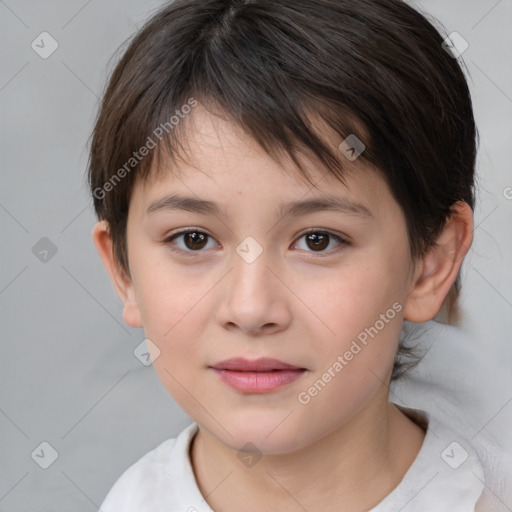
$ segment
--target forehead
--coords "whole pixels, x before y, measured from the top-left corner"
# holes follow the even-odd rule
[[[252,138],[233,122],[211,114],[199,105],[187,119],[182,131],[183,153],[172,159],[164,150],[154,161],[148,178],[135,184],[131,200],[150,213],[159,201],[165,201],[169,194],[178,192],[181,197],[197,198],[194,208],[217,214],[215,201],[226,205],[240,196],[245,200],[256,200],[279,205],[281,213],[301,198],[312,201],[322,198],[327,202],[335,203],[347,212],[376,214],[385,200],[390,200],[389,190],[378,172],[372,166],[340,158],[343,168],[343,183],[317,160],[305,151],[296,153],[308,173],[310,183],[284,151],[273,158]],[[331,131],[325,130],[323,137],[327,144],[338,146],[342,139]],[[307,213],[307,209],[313,210],[310,204],[296,207],[293,213]],[[186,201],[181,200],[181,206],[185,206]]]

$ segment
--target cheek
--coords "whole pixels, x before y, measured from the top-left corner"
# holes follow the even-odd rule
[[[334,333],[330,333],[316,336],[313,349],[316,354],[316,365],[309,380],[301,390],[303,394],[298,399],[298,403],[308,406],[311,418],[317,418],[320,423],[325,415],[326,404],[337,404],[329,421],[335,422],[342,421],[354,414],[365,404],[388,379],[393,366],[398,345],[403,320],[402,313],[403,307],[390,287],[376,288],[372,283],[371,274],[367,273],[360,281],[353,280],[344,287],[332,287],[332,294],[329,300],[324,302],[321,317]]]
[[[308,306],[325,324],[332,335],[344,338],[356,336],[361,330],[374,324],[395,302],[402,303],[404,298],[403,276],[397,270],[394,265],[390,265],[384,260],[378,261],[373,260],[366,262],[359,261],[313,282],[308,282],[297,294],[308,298]]]
[[[158,356],[153,362],[154,368],[165,387],[181,405],[183,390],[180,383],[190,389],[191,368],[197,373],[197,367],[203,363],[204,356],[201,352],[198,342],[205,327],[205,323],[212,316],[208,314],[209,302],[209,292],[214,284],[208,279],[195,279],[170,267],[167,261],[154,261],[158,258],[133,259],[133,275],[137,299],[144,327],[145,336],[155,344],[159,352]]]
[[[207,314],[208,304],[208,290],[212,287],[204,281],[193,282],[178,274],[162,273],[155,267],[154,271],[146,273],[143,287],[139,291],[140,306],[146,337],[153,341],[158,348],[159,354],[153,362],[153,367],[166,390],[186,413],[193,417],[201,416],[201,408],[195,408],[196,402],[191,397],[201,396],[196,378],[201,365],[206,363],[199,341],[204,330],[204,322],[211,317]]]
[[[343,371],[335,374],[340,378],[332,380],[339,383],[331,387],[331,393],[345,393],[348,381],[351,388],[364,389],[367,384],[371,386],[371,381],[378,385],[378,379],[384,380],[392,367],[398,345],[403,319],[404,286],[403,271],[406,260],[401,257],[401,251],[396,251],[395,256],[389,255],[358,260],[344,266],[324,279],[316,280],[313,293],[309,281],[309,294],[306,286],[298,294],[303,293],[311,310],[322,322],[315,322],[316,330],[314,349],[318,355],[322,365],[317,367],[315,374],[322,373],[332,366],[341,355]]]
[[[201,308],[202,299],[206,296],[213,283],[206,277],[201,279],[197,278],[189,271],[171,263],[167,253],[158,247],[153,250],[141,251],[134,250],[133,265],[133,276],[138,304],[145,329],[150,330],[155,338],[164,342],[168,339],[174,338],[174,333],[182,329],[183,320],[197,313],[197,309]]]

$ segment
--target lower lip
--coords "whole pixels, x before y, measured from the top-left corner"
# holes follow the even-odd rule
[[[236,371],[214,369],[222,381],[231,387],[241,392],[250,393],[268,393],[288,384],[298,379],[306,370],[283,370],[268,372],[258,372]]]

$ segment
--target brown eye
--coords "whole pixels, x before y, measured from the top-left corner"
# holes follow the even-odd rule
[[[329,235],[324,233],[311,233],[306,236],[307,244],[311,249],[315,251],[320,250],[324,250],[329,244]]]
[[[348,245],[347,241],[339,235],[326,231],[315,229],[303,234],[298,240],[306,240],[302,247],[297,247],[300,249],[309,252],[318,253],[319,256],[328,255],[333,253],[343,248],[343,246]],[[328,248],[334,242],[338,244],[329,250]],[[298,241],[295,245],[301,245]]]
[[[174,234],[165,239],[163,243],[168,246],[171,251],[187,255],[196,252],[206,252],[202,250],[207,247],[209,240],[213,241],[211,236],[198,230],[191,230],[183,231]],[[213,243],[213,247],[215,247],[215,243]]]
[[[189,232],[183,235],[185,244],[186,247],[192,250],[196,250],[201,249],[205,246],[208,237],[204,233],[196,232]]]

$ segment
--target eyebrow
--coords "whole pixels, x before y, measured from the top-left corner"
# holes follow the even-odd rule
[[[280,204],[278,210],[278,216],[290,215],[295,216],[301,216],[321,211],[334,211],[351,215],[356,215],[368,217],[374,217],[368,208],[361,204],[353,201],[346,198],[333,196],[325,196],[323,197],[300,201],[296,201]],[[148,214],[154,213],[160,211],[171,211],[182,210],[199,214],[221,216],[221,211],[220,206],[216,203],[212,201],[177,194],[173,194],[154,201],[147,209]]]

